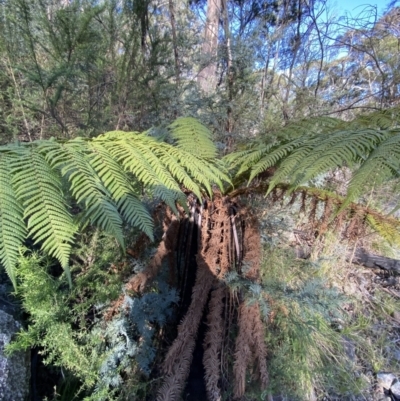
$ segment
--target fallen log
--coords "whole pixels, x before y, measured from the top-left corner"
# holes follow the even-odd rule
[[[346,256],[346,261],[355,264],[363,266],[369,268],[379,268],[387,271],[400,273],[400,260],[395,259],[367,252],[365,249],[360,247],[350,252]],[[308,259],[311,254],[311,247],[297,246],[296,245],[295,250],[296,257],[300,259]]]
[[[349,262],[369,268],[378,268],[399,273],[400,273],[400,260],[390,258],[374,254],[368,252],[362,248],[357,248],[354,252],[346,258]]]

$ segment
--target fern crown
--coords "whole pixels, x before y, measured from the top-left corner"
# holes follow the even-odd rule
[[[176,211],[176,201],[186,207],[186,197],[180,188],[185,188],[200,197],[204,194],[212,195],[212,184],[218,184],[222,191],[224,181],[229,182],[229,178],[221,163],[216,158],[216,149],[211,139],[211,133],[194,118],[181,118],[168,127],[174,145],[162,142],[145,134],[131,133],[116,131],[107,133],[91,140],[78,138],[65,142],[50,140],[37,141],[27,144],[14,144],[0,147],[0,259],[15,287],[15,266],[19,253],[19,248],[28,236],[48,254],[57,258],[69,277],[69,257],[78,230],[87,223],[97,226],[113,235],[120,246],[124,249],[123,223],[136,226],[153,239],[153,222],[148,210],[141,200],[143,189],[148,196],[160,198]]]

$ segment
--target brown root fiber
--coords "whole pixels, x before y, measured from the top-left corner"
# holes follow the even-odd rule
[[[169,350],[164,361],[163,368],[165,375],[164,384],[159,390],[157,400],[162,401],[173,401],[178,398],[184,387],[187,376],[188,377],[199,326],[213,281],[213,276],[205,262],[200,256],[197,261],[198,268],[194,288],[193,286],[192,300],[188,310],[182,322],[178,327],[178,335]]]
[[[207,319],[208,330],[205,337],[204,344],[204,350],[203,363],[205,370],[205,381],[208,399],[210,401],[219,401],[221,398],[220,389],[218,385],[221,369],[220,356],[223,340],[224,326],[225,326],[222,315],[224,307],[224,299],[226,291],[226,287],[221,287],[212,291],[209,303],[209,313]]]
[[[136,275],[130,280],[126,286],[127,290],[138,292],[142,292],[149,280],[150,281],[158,274],[163,262],[164,258],[171,255],[175,249],[179,231],[179,221],[173,216],[168,227],[166,229],[162,240],[159,245],[155,254],[144,271]],[[170,264],[173,260],[173,257],[170,258]]]
[[[266,388],[268,384],[268,375],[266,363],[266,347],[264,341],[264,331],[261,319],[260,309],[258,304],[248,305],[242,303],[239,309],[239,315],[238,319],[239,333],[236,340],[235,359],[233,370],[235,379],[234,392],[234,397],[237,399],[244,395],[246,386],[246,373],[248,366],[252,365],[256,360],[260,380],[262,388]]]

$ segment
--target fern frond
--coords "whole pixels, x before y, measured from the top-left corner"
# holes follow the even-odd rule
[[[135,194],[135,191],[130,182],[128,177],[114,158],[108,152],[102,144],[100,140],[95,140],[88,144],[89,148],[92,152],[89,157],[90,163],[102,181],[105,187],[111,195],[122,215],[128,223],[139,228],[153,241],[153,221],[148,211]]]
[[[262,157],[269,153],[275,146],[276,148],[276,143],[271,144],[260,144],[254,149],[237,152],[231,154],[226,157],[225,160],[228,165],[230,170],[235,169],[238,165],[239,168],[236,174],[238,176],[246,172],[258,163]]]
[[[230,155],[227,159],[231,167],[238,168],[237,176],[250,170],[249,183],[261,173],[273,166],[277,168],[268,188],[267,194],[277,185],[287,181],[291,186],[291,190],[334,168],[344,166],[353,168],[358,166],[349,187],[348,196],[344,206],[353,201],[372,184],[379,184],[388,179],[398,176],[400,169],[400,138],[397,121],[400,116],[400,107],[389,110],[376,112],[364,116],[360,116],[349,122],[328,118],[310,120],[297,123],[297,132],[291,131],[296,125],[290,125],[274,134],[276,138],[283,138],[288,132],[292,132],[294,139],[285,140],[275,144],[266,143]]]
[[[350,182],[348,189],[348,198],[346,203],[358,198],[361,194],[373,186],[379,185],[389,178],[398,176],[400,172],[400,131],[386,131],[392,135],[387,138],[377,147],[370,154],[368,158],[364,161],[362,165],[354,174]]]
[[[16,287],[16,280],[15,267],[19,254],[19,248],[22,244],[26,236],[27,230],[23,218],[23,208],[16,196],[12,183],[11,164],[11,158],[5,153],[0,156],[0,260],[12,282],[15,289]]]
[[[60,170],[62,175],[68,179],[72,195],[83,207],[85,211],[85,217],[90,220],[92,224],[97,225],[115,237],[120,245],[124,248],[124,241],[122,227],[122,220],[117,207],[95,170],[89,163],[89,150],[86,141],[78,138],[64,144],[60,144],[54,141],[48,141],[41,144],[40,149],[46,154],[46,158],[51,162],[52,167]]]
[[[138,227],[152,239],[153,226],[151,217],[139,198],[137,188],[139,184],[147,191],[163,200],[177,213],[176,202],[186,208],[186,198],[181,188],[183,186],[201,198],[206,191],[212,197],[214,183],[218,185],[223,193],[224,183],[230,183],[230,178],[223,162],[216,160],[217,150],[211,140],[211,133],[193,118],[179,119],[169,127],[174,146],[144,134],[113,131],[94,139],[77,138],[67,141],[45,140],[19,146],[12,145],[0,147],[0,258],[15,285],[14,266],[19,246],[24,239],[26,232],[49,254],[57,258],[69,277],[68,261],[75,234],[79,228],[68,210],[67,202],[72,198],[78,203],[84,220],[100,227],[115,237],[124,248],[122,225],[124,219],[130,224]],[[24,218],[28,223],[25,229]]]
[[[205,159],[215,159],[217,155],[217,149],[212,140],[212,135],[210,131],[196,119],[191,117],[180,117],[167,127],[172,138],[176,141],[177,147],[189,153]]]
[[[120,132],[117,140],[115,137],[116,132],[111,132],[100,137],[103,145],[118,162],[123,166],[125,170],[133,174],[140,182],[146,186],[151,186],[164,185],[166,188],[179,190],[179,187],[165,167],[156,156],[153,152],[149,143],[157,141],[142,134],[136,135],[132,135],[132,133]]]
[[[308,181],[316,176],[333,168],[344,166],[352,167],[356,163],[362,162],[369,153],[384,139],[388,136],[388,131],[368,130],[355,131],[357,132],[339,131],[331,134],[322,140],[316,147],[312,148],[310,153],[295,167],[296,172],[292,170],[290,173],[294,173],[299,172],[292,181],[294,185]],[[285,162],[283,162],[282,167],[284,166]]]
[[[163,186],[159,185],[152,189],[153,196],[162,200],[176,215],[180,215],[176,206],[177,201],[188,213],[187,203],[187,199],[185,195],[180,191],[175,191],[167,188]]]
[[[300,149],[299,153],[291,160],[288,161],[285,171],[292,170],[291,164],[295,164],[301,160],[302,154],[306,155],[309,151],[309,147],[305,147],[306,139],[302,137],[293,140],[284,145],[280,146],[279,145],[271,150],[267,148],[264,150],[267,152],[265,156],[260,159],[251,169],[251,173],[249,179],[250,183],[257,175],[271,167],[277,165],[278,162],[286,157],[291,154],[291,152],[298,148]],[[305,138],[311,141],[315,140],[315,136],[310,137]]]
[[[231,183],[230,178],[224,165],[216,160],[208,161],[195,156],[190,153],[174,147],[170,147],[166,144],[161,144],[156,151],[161,160],[165,163],[167,167],[176,180],[197,195],[200,200],[200,194],[206,189],[209,195],[212,196],[212,190],[211,186],[214,182],[223,192],[224,182]]]
[[[56,257],[65,271],[71,284],[69,268],[69,258],[71,247],[77,228],[67,208],[66,202],[62,192],[61,177],[53,170],[44,157],[37,149],[32,147],[22,149],[12,163],[13,183],[18,200],[22,203],[29,233],[36,243],[41,243],[42,249],[52,256]]]
[[[174,156],[171,152],[171,148],[168,144],[160,143],[155,145],[154,146],[154,150],[162,163],[163,163],[174,178],[186,188],[191,191],[200,199],[202,198],[201,192],[201,188],[189,174],[182,164]]]
[[[290,181],[293,187],[307,182],[318,175],[336,167],[345,166],[352,167],[355,163],[362,162],[369,153],[388,135],[388,131],[366,130],[361,130],[356,132],[342,131],[334,132],[327,135],[314,137],[309,139],[305,139],[301,147],[293,150],[290,155],[283,160],[271,182],[271,188],[278,183],[283,181],[290,177]]]
[[[386,240],[391,244],[398,246],[400,246],[400,221],[394,218],[389,218],[386,216],[382,216],[375,214],[370,213],[366,215],[366,219],[369,224],[380,236]]]

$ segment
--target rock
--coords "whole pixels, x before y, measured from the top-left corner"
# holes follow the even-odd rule
[[[395,375],[391,373],[386,373],[382,372],[377,374],[377,383],[385,389],[390,389],[393,382],[393,381],[397,379]]]
[[[10,356],[6,356],[4,352],[5,346],[10,343],[14,334],[20,330],[21,326],[12,316],[0,309],[0,401],[23,401],[28,398],[29,390],[30,368],[30,357],[29,352],[18,352],[14,353]]]
[[[356,361],[356,347],[353,341],[347,337],[346,336],[342,336],[342,342],[347,356],[352,363],[355,363]]]
[[[392,354],[393,359],[394,359],[398,362],[400,362],[400,350],[396,349],[395,349]]]
[[[394,311],[392,316],[394,320],[398,323],[400,323],[400,312],[396,311]]]
[[[392,385],[390,388],[391,394],[396,398],[394,399],[400,400],[400,383],[397,379]]]

